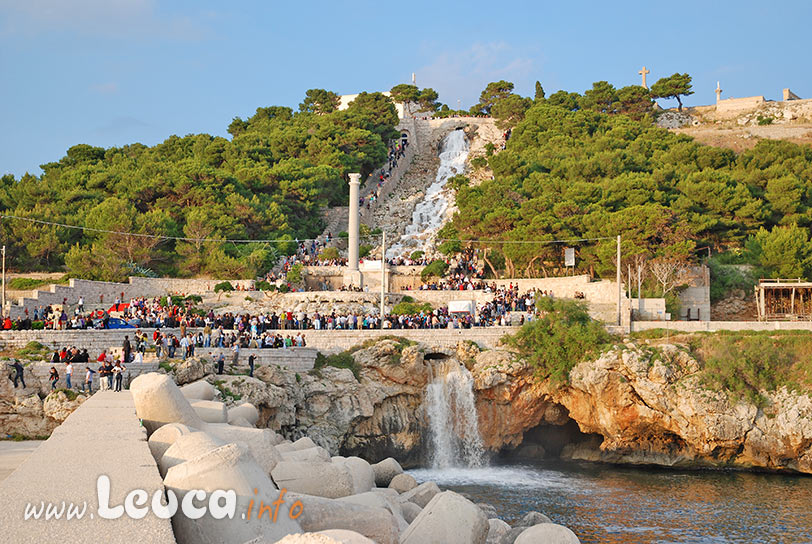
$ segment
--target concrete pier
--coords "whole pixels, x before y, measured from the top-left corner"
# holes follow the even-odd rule
[[[123,505],[126,495],[137,488],[147,492],[149,505],[155,492],[163,492],[163,483],[146,441],[146,432],[136,415],[130,392],[99,392],[85,402],[0,485],[0,526],[2,530],[2,541],[16,544],[45,542],[96,543],[100,542],[130,544],[136,542],[140,543],[175,544],[170,520],[157,518],[150,509],[144,519],[132,519],[126,513],[117,519],[102,519],[99,514],[99,504],[97,496],[97,480],[100,475],[108,475],[110,482],[109,507]],[[39,510],[42,502],[53,505],[58,513],[63,500],[67,507],[72,503],[80,512],[86,503],[86,509],[83,518],[67,520],[64,512],[60,519],[45,520],[44,512],[39,519],[24,519],[27,504]]]

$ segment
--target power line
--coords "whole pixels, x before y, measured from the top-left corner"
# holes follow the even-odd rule
[[[239,243],[260,243],[293,242],[296,240],[290,239],[252,239],[200,238],[182,237],[141,233],[136,233],[93,228],[84,226],[66,224],[3,214],[0,214],[0,218],[5,219],[13,219],[51,226],[86,231],[109,234],[165,240],[171,240],[192,242]],[[299,242],[311,241],[316,239],[298,239]]]
[[[84,226],[67,224],[5,214],[0,214],[0,218],[17,220],[50,226],[107,234],[166,240],[170,240],[201,243],[205,242],[222,243],[270,243],[309,242],[318,238],[274,239],[239,239],[217,238],[197,238],[141,233],[136,233],[95,228]],[[595,237],[591,238],[559,239],[553,240],[503,240],[469,239],[436,238],[437,241],[445,242],[504,244],[548,244],[585,242],[615,239],[612,237]],[[368,234],[359,236],[362,238],[377,238],[382,234]]]

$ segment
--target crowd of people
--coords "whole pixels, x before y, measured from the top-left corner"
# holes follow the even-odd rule
[[[379,199],[384,186],[391,178],[393,170],[397,168],[398,162],[405,157],[405,151],[409,144],[406,139],[399,141],[393,141],[389,147],[387,166],[381,169],[377,174],[376,186],[370,189],[366,196],[361,196],[359,200],[359,207],[369,209]]]

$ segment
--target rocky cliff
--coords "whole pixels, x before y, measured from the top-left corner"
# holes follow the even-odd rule
[[[292,439],[307,435],[334,454],[363,456],[372,461],[394,456],[408,466],[423,463],[426,422],[423,407],[425,388],[438,361],[457,360],[473,373],[480,430],[485,446],[491,451],[536,458],[548,456],[618,463],[689,467],[734,467],[812,473],[812,400],[809,395],[783,389],[764,393],[760,406],[702,386],[699,376],[700,365],[682,345],[661,344],[655,350],[643,344],[625,343],[573,368],[567,385],[536,378],[530,366],[508,350],[481,351],[469,343],[461,343],[456,350],[442,350],[387,338],[353,352],[356,369],[327,367],[301,375],[278,367],[259,367],[252,378],[245,375],[215,375],[209,362],[194,359],[174,366],[174,378],[180,385],[203,379],[215,384],[221,400],[234,405],[248,400],[260,410],[258,426],[271,428]],[[0,430],[33,436],[50,432],[83,397],[72,401],[53,395],[42,400],[37,391],[15,392],[9,381],[0,385]]]

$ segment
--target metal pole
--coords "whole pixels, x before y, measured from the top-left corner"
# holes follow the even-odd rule
[[[386,246],[386,237],[385,230],[382,234],[381,273],[381,289],[380,312],[380,326],[382,330],[384,326],[384,309],[385,303],[386,281],[386,262],[385,258]]]
[[[621,310],[622,300],[621,265],[621,237],[619,234],[617,237],[616,273],[617,291],[617,325],[622,326],[622,308]]]
[[[4,244],[2,247],[2,314],[5,318],[6,312],[6,278],[5,267],[6,247]]]
[[[638,309],[638,313],[640,312],[641,306],[641,273],[642,267],[639,263],[638,265],[637,272],[637,287]]]

